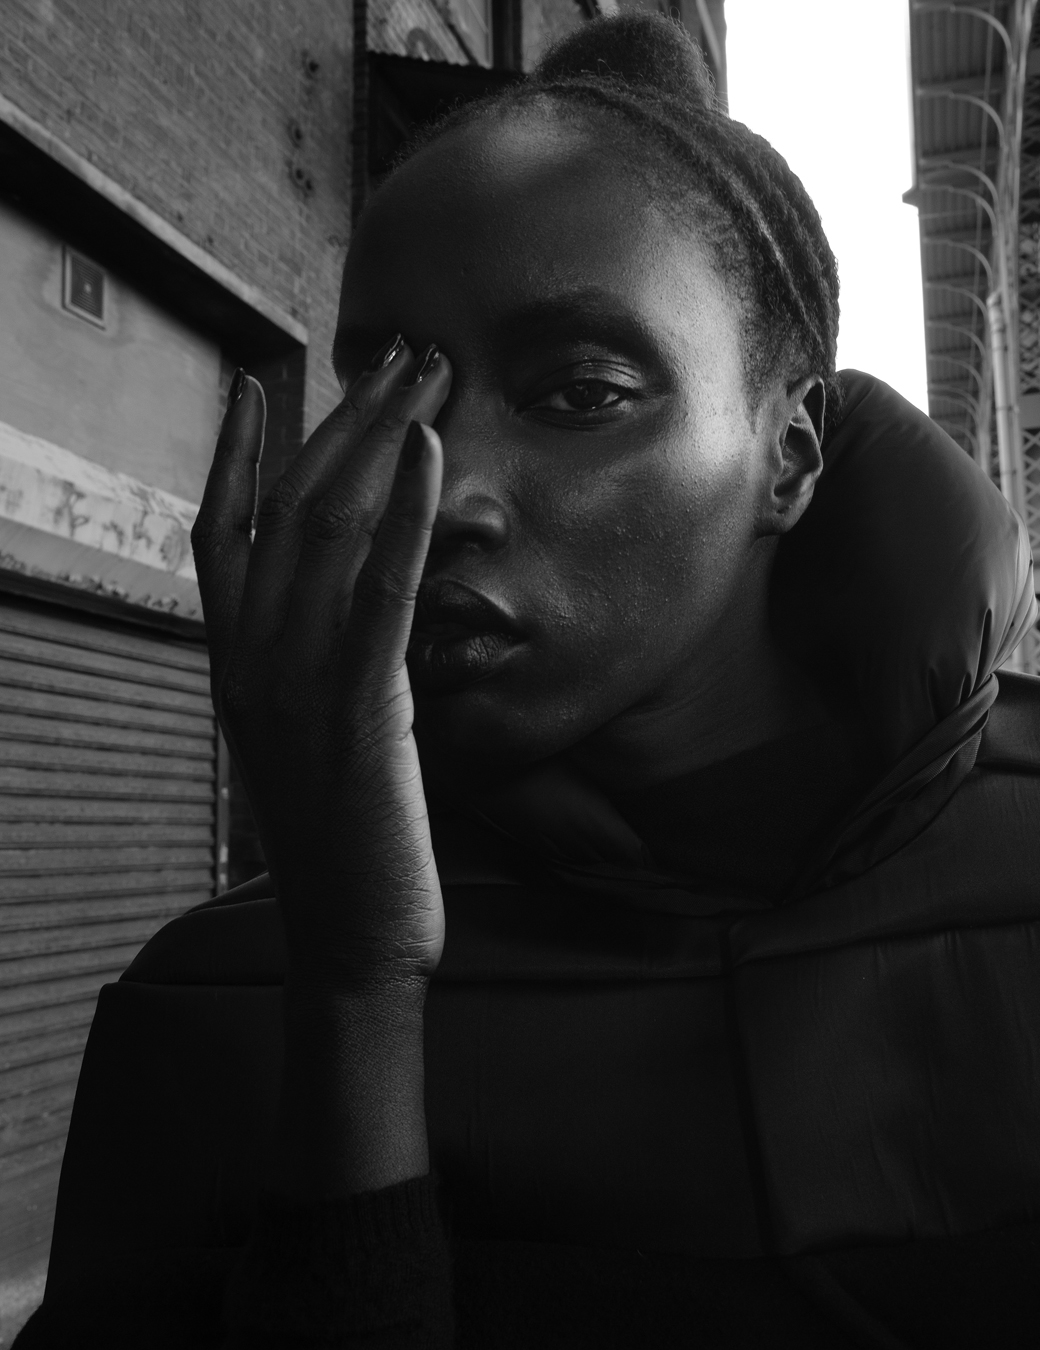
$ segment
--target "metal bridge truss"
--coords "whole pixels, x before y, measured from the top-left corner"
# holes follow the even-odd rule
[[[1029,530],[1036,570],[1040,576],[1040,23],[1036,22],[1037,0],[910,0],[916,182],[905,198],[919,207],[931,415],[992,475]],[[1008,665],[1040,675],[1040,627],[1028,635]]]

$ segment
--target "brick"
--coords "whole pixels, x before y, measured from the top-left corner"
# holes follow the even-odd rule
[[[203,5],[157,0],[71,0],[49,7],[7,0],[0,7],[0,87],[8,98],[247,281],[322,336],[306,375],[308,409],[328,404],[327,381],[321,368],[335,316],[336,287],[329,284],[328,235],[344,230],[350,207],[349,131],[352,25],[350,6],[339,0],[209,0]],[[306,127],[306,166],[320,187],[304,204],[285,167],[293,149],[286,128],[291,119]],[[301,53],[305,47],[322,63],[317,81],[304,76]]]

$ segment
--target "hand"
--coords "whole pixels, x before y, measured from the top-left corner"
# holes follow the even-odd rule
[[[292,981],[336,992],[426,978],[437,965],[443,942],[443,911],[412,724],[413,706],[405,660],[415,601],[439,499],[442,461],[439,438],[430,426],[450,390],[451,369],[445,356],[424,364],[422,379],[415,384],[418,362],[401,341],[359,378],[256,510],[256,488],[265,414],[261,386],[247,377],[232,394],[192,538],[211,652],[213,696],[220,723],[243,776],[284,917]]]

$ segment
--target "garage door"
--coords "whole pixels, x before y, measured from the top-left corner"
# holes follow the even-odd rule
[[[58,1173],[82,1052],[100,985],[116,978],[151,934],[170,918],[213,894],[221,842],[215,725],[208,690],[208,661],[202,643],[37,602],[0,595],[0,1267],[8,1276],[39,1265],[48,1247]]]

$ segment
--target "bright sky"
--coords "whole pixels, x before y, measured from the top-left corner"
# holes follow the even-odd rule
[[[923,317],[917,211],[900,200],[912,181],[906,42],[907,0],[766,0],[726,0],[729,105],[731,114],[768,139],[785,157],[814,199],[839,265],[842,301],[837,364],[865,369],[885,380],[927,412]]]

